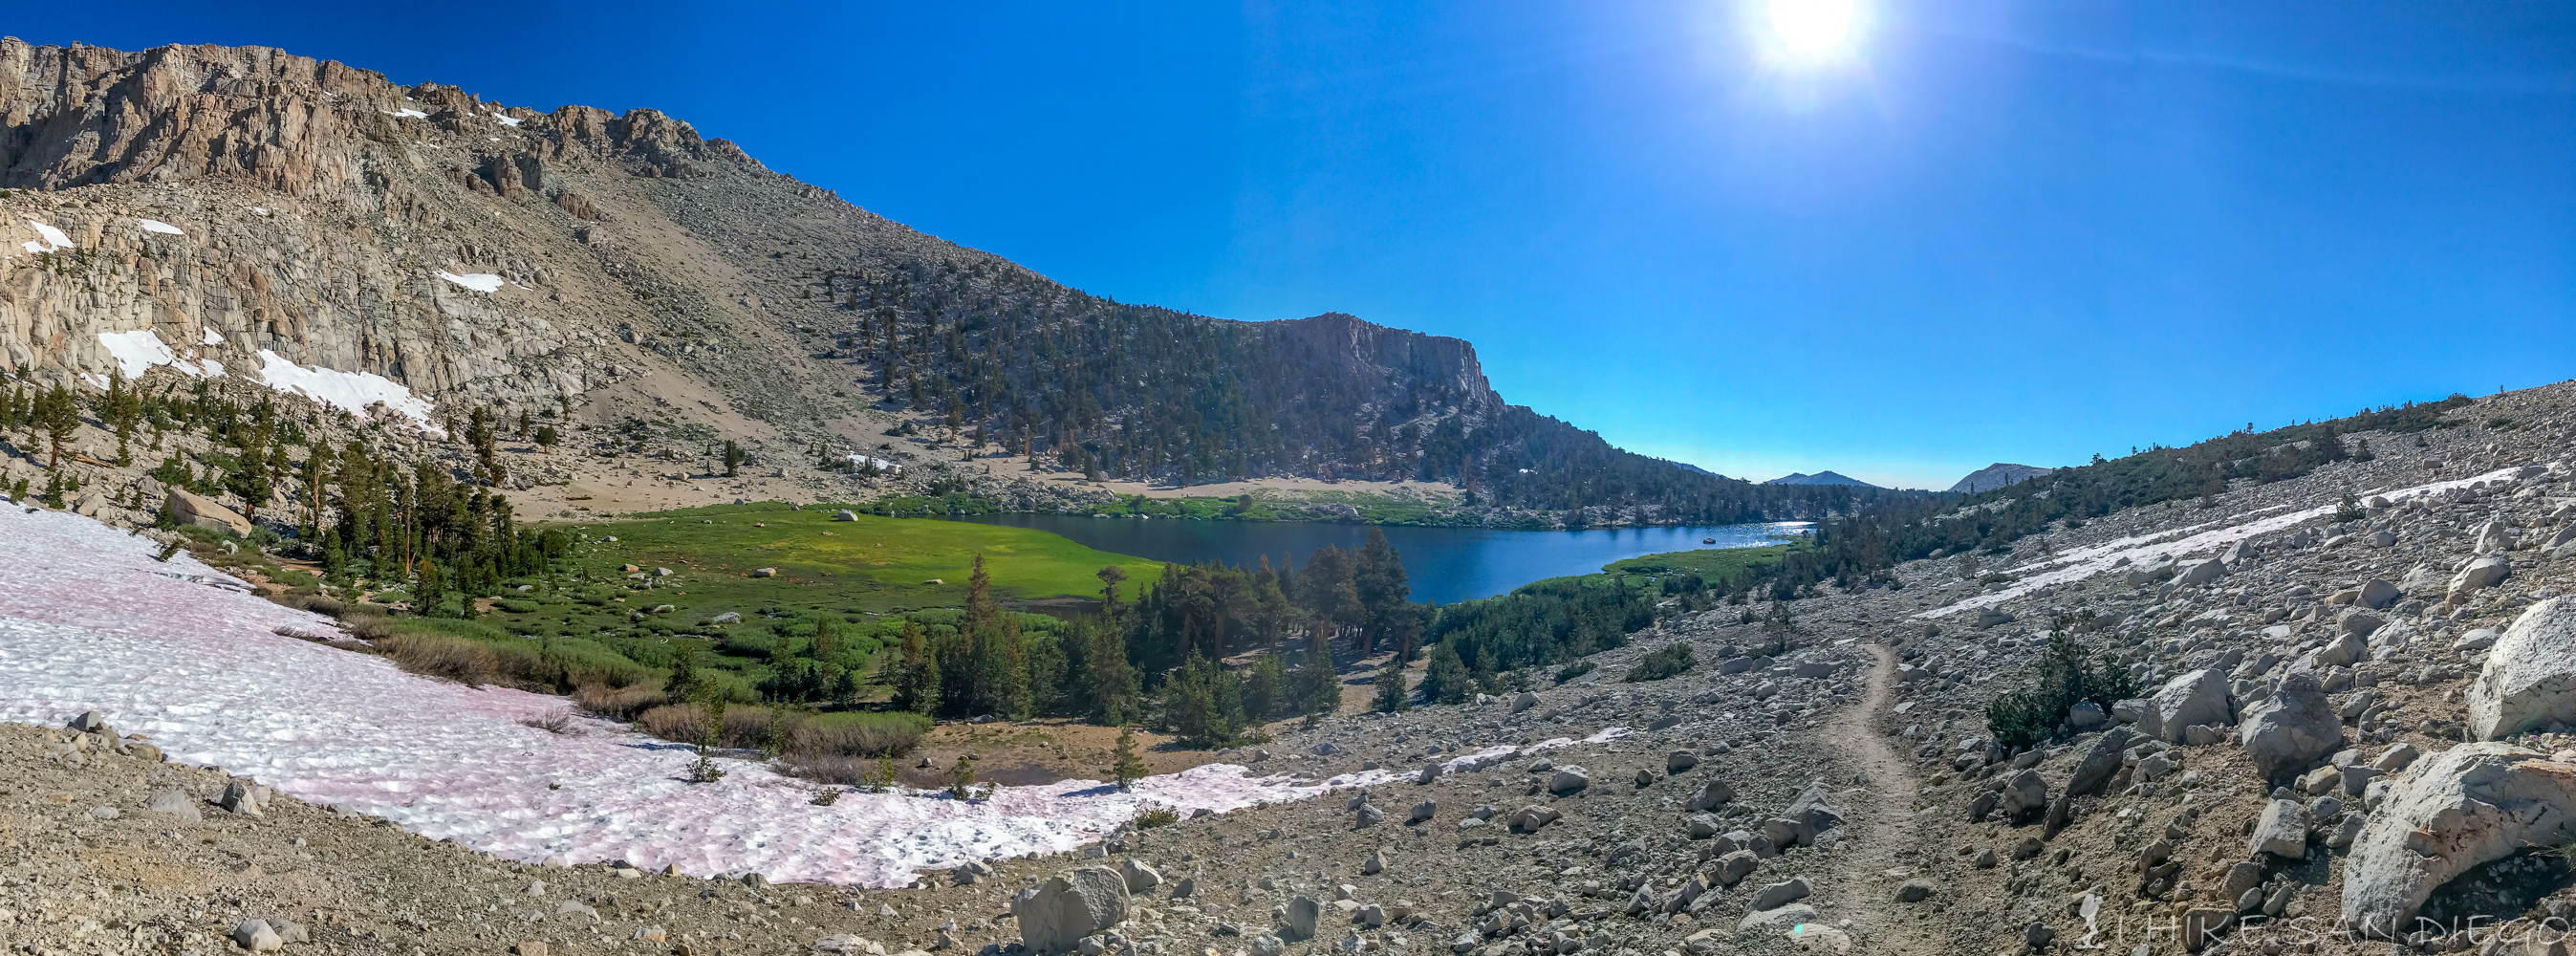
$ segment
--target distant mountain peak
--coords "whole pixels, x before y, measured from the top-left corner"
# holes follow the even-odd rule
[[[1697,465],[1672,459],[1660,459],[1679,468],[1696,474],[1719,478],[1726,477]]]
[[[1955,493],[1975,494],[2010,486],[2048,473],[2051,469],[2024,465],[1998,462],[1971,473],[1952,486],[1949,491]]]
[[[1870,488],[1880,487],[1827,470],[1812,474],[1796,473],[1762,482],[1766,484],[1795,485],[1843,485]]]

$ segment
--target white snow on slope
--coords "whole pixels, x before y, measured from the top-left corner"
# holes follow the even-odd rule
[[[40,248],[33,242],[22,244],[31,252],[52,251],[69,248],[74,246],[66,234],[53,226],[31,219],[27,222],[38,234],[45,247]]]
[[[266,349],[258,352],[264,363],[261,376],[264,383],[273,390],[304,395],[318,401],[366,417],[370,406],[379,402],[419,423],[425,429],[431,426],[433,409],[430,402],[413,395],[407,387],[375,374],[364,372],[345,372],[314,366],[301,366]]]
[[[48,251],[45,247],[38,242],[30,240],[21,243],[21,247],[27,252],[33,254]]]
[[[152,219],[139,219],[138,221],[142,228],[149,232],[172,235],[185,235],[184,231],[178,227]]]
[[[1225,811],[1389,780],[1384,770],[1306,784],[1217,764],[1142,780],[1128,793],[1091,780],[999,789],[989,801],[963,802],[937,796],[849,793],[829,807],[809,803],[818,785],[777,776],[758,763],[730,759],[718,784],[687,784],[688,748],[587,721],[584,736],[554,735],[517,722],[564,712],[563,698],[446,683],[399,672],[386,660],[275,634],[278,628],[330,634],[327,620],[243,594],[240,583],[182,555],[158,564],[155,543],[66,512],[0,509],[0,533],[34,559],[0,563],[0,719],[57,725],[81,711],[100,710],[122,731],[146,735],[178,761],[223,767],[304,800],[379,815],[425,836],[528,862],[559,853],[576,862],[622,860],[648,868],[674,863],[693,876],[761,872],[773,881],[816,880],[882,886],[908,884],[915,872],[976,859],[1073,849],[1133,816],[1141,805]]]
[[[506,126],[513,127],[521,126],[522,120],[507,115],[495,113],[494,117],[497,121]]]
[[[2159,554],[2180,557],[2217,551],[2237,542],[2285,530],[2332,514],[2338,507],[2329,505],[2256,517],[2274,508],[2237,516],[2233,523],[2212,522],[2149,536],[2126,537],[2061,552],[2049,560],[2012,569],[2021,579],[2005,589],[1916,614],[1917,618],[1938,618],[2019,598],[2043,587],[2085,579],[2127,563],[2140,564]],[[2384,497],[2393,503],[2485,482],[2512,480],[2519,468],[2509,468],[2471,477],[2399,489],[2359,492],[2357,498]]]
[[[115,358],[124,376],[129,380],[139,379],[150,367],[162,365],[178,366],[178,357],[151,330],[144,329],[115,333],[100,333],[98,337],[102,346]],[[191,371],[186,366],[179,366],[182,371]]]
[[[892,472],[901,472],[901,466],[894,462],[882,459],[877,459],[854,453],[845,456],[853,467],[858,467],[873,464],[881,471]]]
[[[201,344],[208,345],[219,345],[225,343],[223,337],[210,327],[206,327],[201,330]]]
[[[436,274],[441,278],[460,286],[476,291],[487,293],[497,292],[504,283],[502,277],[492,274],[453,274],[440,269]]]
[[[407,107],[400,110],[389,112],[388,115],[393,115],[402,118],[427,118],[428,114],[422,111]]]

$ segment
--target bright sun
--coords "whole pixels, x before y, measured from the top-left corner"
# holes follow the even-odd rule
[[[1856,11],[1854,0],[1768,0],[1769,21],[1782,46],[1795,57],[1807,60],[1827,59],[1841,52],[1850,39]]]

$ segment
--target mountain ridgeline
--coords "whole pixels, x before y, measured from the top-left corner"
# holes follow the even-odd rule
[[[762,165],[734,145],[651,109],[617,115],[573,105],[546,112],[490,103],[449,85],[399,86],[372,72],[257,47],[174,46],[134,52],[0,42],[0,230],[30,219],[60,230],[72,246],[0,244],[0,354],[48,382],[102,381],[120,362],[99,336],[152,329],[163,342],[240,370],[279,360],[383,376],[447,407],[486,406],[505,418],[555,410],[632,430],[714,428],[779,456],[873,447],[892,420],[1079,473],[1186,485],[1271,475],[1454,481],[1475,506],[1560,513],[1570,522],[1687,523],[1816,518],[1850,508],[1855,489],[1756,485],[1625,452],[1570,424],[1503,401],[1488,385],[1467,342],[1380,327],[1343,314],[1252,324],[1090,296],[995,256],[917,233]],[[164,389],[189,370],[154,367],[144,385]]]

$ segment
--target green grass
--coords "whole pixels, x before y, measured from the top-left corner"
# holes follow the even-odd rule
[[[1691,550],[1646,555],[1614,562],[1593,574],[1546,579],[1522,586],[1521,591],[1573,581],[1591,587],[1609,587],[1615,574],[1625,577],[1628,587],[1637,588],[1655,585],[1666,575],[1693,573],[1710,582],[1716,582],[1740,571],[1778,563],[1793,549],[1810,547],[1801,540],[1772,546]]]
[[[850,523],[831,520],[838,505],[821,504],[794,511],[776,502],[651,513],[629,520],[568,525],[590,540],[577,560],[593,575],[621,582],[620,564],[679,571],[675,587],[653,589],[660,603],[678,604],[683,619],[732,611],[748,618],[761,609],[884,612],[963,605],[973,558],[983,555],[999,599],[1023,601],[1095,596],[1101,586],[1095,574],[1103,565],[1119,565],[1133,581],[1159,576],[1159,562],[1094,550],[1049,532],[966,522],[881,517],[863,513]],[[776,578],[752,578],[747,574],[758,567],[776,567]]]
[[[681,653],[692,653],[700,678],[743,704],[760,699],[762,684],[792,659],[827,664],[870,680],[880,653],[896,644],[906,619],[934,638],[957,627],[975,556],[984,555],[999,601],[1091,599],[1100,587],[1095,571],[1114,563],[1136,582],[1159,577],[1160,563],[1097,551],[1043,531],[949,521],[861,516],[854,522],[833,521],[837,505],[799,509],[770,503],[653,513],[627,520],[564,524],[584,541],[553,574],[510,580],[507,591],[474,619],[397,618],[419,670],[476,682],[566,691],[584,687],[661,686]],[[1023,632],[1056,632],[1062,620],[1023,612]],[[871,682],[859,691],[862,702],[885,694]],[[643,581],[626,577],[628,563],[646,569]],[[835,636],[828,648],[815,644],[821,627]],[[750,577],[752,569],[776,568],[776,577]],[[663,566],[676,572],[666,579],[649,574]],[[402,592],[385,592],[380,601],[405,600]],[[718,624],[716,618],[729,612],[741,620]]]

